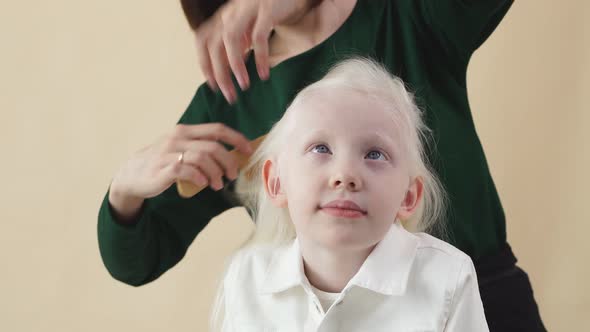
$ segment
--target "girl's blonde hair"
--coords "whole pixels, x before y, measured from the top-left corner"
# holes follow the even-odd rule
[[[401,220],[405,227],[413,231],[422,231],[435,234],[439,237],[445,237],[443,218],[446,204],[446,198],[442,186],[428,164],[425,147],[431,140],[431,132],[424,122],[422,113],[414,101],[414,96],[406,89],[402,80],[392,75],[381,65],[369,59],[356,57],[337,63],[321,80],[308,86],[299,92],[283,116],[271,129],[262,143],[250,158],[247,166],[243,168],[236,185],[236,192],[253,217],[256,226],[253,234],[242,248],[260,244],[278,246],[289,245],[297,235],[287,209],[276,207],[267,195],[262,174],[262,168],[265,161],[271,159],[277,167],[275,176],[279,176],[281,167],[280,156],[290,137],[290,116],[299,105],[312,97],[344,90],[359,93],[375,101],[389,113],[398,130],[397,136],[402,142],[403,151],[408,159],[411,180],[420,177],[423,182],[423,196],[416,211],[409,220]],[[212,318],[214,322],[218,320],[222,304],[223,292],[221,286]]]

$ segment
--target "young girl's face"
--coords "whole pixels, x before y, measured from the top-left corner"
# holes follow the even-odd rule
[[[359,92],[345,91],[338,93],[317,93],[290,110],[289,124],[291,129],[288,143],[280,155],[280,192],[277,199],[287,206],[299,240],[326,248],[355,250],[369,248],[380,242],[397,217],[409,213],[416,200],[416,182],[410,179],[407,161],[396,129],[388,109]]]

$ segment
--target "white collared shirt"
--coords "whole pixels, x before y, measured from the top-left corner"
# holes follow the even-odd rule
[[[223,331],[286,331],[350,332],[409,331],[458,331],[473,332],[488,331],[473,264],[468,256],[449,244],[423,233],[409,233],[399,223],[395,223],[365,261],[358,272],[349,282],[329,309],[325,311],[304,274],[302,257],[297,239],[293,241],[292,245],[278,248],[269,246],[248,247],[241,250],[233,257],[224,280],[225,310]]]

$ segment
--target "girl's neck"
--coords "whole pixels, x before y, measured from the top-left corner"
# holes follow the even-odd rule
[[[271,68],[282,61],[309,50],[323,41],[333,34],[346,21],[355,5],[358,0],[323,0],[320,4],[312,9],[296,22],[290,24],[274,26],[274,35],[269,39],[269,57]]]
[[[353,251],[346,251],[326,249],[300,240],[301,251],[303,258],[305,274],[311,285],[322,291],[333,293],[338,293],[342,291],[348,283],[360,269],[366,259],[374,248],[374,246],[370,248]]]

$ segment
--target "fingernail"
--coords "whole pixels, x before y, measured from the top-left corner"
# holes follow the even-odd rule
[[[233,98],[231,93],[226,93],[224,92],[223,94],[228,103],[231,104],[233,103]]]
[[[207,81],[208,86],[209,86],[212,91],[217,92],[217,88],[216,84],[212,83],[211,81]]]
[[[245,90],[249,88],[250,84],[249,77],[247,76],[243,77],[242,79],[244,83],[243,87],[242,85],[242,90]]]
[[[238,83],[242,91],[248,89],[249,85],[249,80],[247,76],[237,76]]]
[[[243,77],[239,76],[236,76],[236,78],[241,89],[244,90],[245,84],[244,79],[243,81]]]

